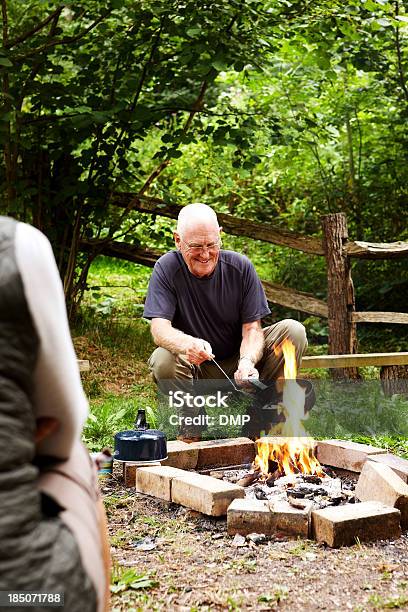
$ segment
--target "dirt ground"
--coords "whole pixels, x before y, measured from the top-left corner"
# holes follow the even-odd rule
[[[123,487],[119,471],[115,471],[115,478],[101,483],[108,517],[117,588],[124,589],[112,597],[113,612],[139,610],[194,611],[217,610],[284,610],[292,612],[308,610],[347,610],[358,611],[392,609],[408,609],[408,533],[395,541],[381,541],[374,544],[357,544],[352,547],[334,550],[311,541],[269,538],[263,543],[256,544],[247,540],[244,546],[235,546],[232,538],[226,534],[226,520],[208,517],[168,502],[164,502]],[[146,588],[133,588],[125,584],[127,569],[146,577],[147,582],[137,576],[133,585]]]

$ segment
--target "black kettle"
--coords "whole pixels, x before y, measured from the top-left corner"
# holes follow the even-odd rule
[[[135,422],[135,429],[123,431],[115,434],[114,439],[115,443],[114,448],[113,458],[118,461],[127,462],[141,462],[145,463],[161,461],[167,459],[167,441],[166,436],[163,432],[153,429],[149,429],[149,425],[146,421],[146,413],[144,409],[138,409],[137,416]]]

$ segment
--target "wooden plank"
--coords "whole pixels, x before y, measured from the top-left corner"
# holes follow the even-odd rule
[[[80,373],[81,372],[89,371],[90,369],[90,364],[89,360],[80,360],[78,359],[77,361]]]
[[[319,368],[357,367],[368,366],[408,365],[408,352],[400,352],[396,353],[379,353],[363,354],[341,355],[331,355],[309,356],[303,357],[302,362],[302,369]]]
[[[373,243],[357,241],[350,241],[345,244],[345,249],[348,256],[352,257],[368,259],[392,259],[408,257],[408,242],[399,241],[392,243]]]
[[[247,219],[236,217],[232,215],[219,213],[217,216],[220,224],[225,232],[230,234],[244,236],[287,247],[302,251],[307,253],[324,256],[324,252],[321,239],[307,236],[275,226],[269,223],[261,223]],[[122,207],[152,214],[156,214],[176,219],[182,207],[175,204],[171,204],[159,199],[146,197],[131,193],[120,192],[116,192],[112,195],[111,204]]]
[[[145,249],[141,247],[124,242],[100,240],[94,239],[82,239],[80,242],[80,248],[82,251],[89,252],[95,251],[96,253],[129,261],[152,267],[153,267],[157,259],[164,253],[150,249]]]
[[[351,315],[352,321],[358,323],[389,323],[404,324],[408,324],[408,313],[382,312],[356,312]]]
[[[328,318],[328,310],[327,303],[324,301],[314,297],[308,293],[302,292],[273,283],[262,281],[266,296],[268,301],[296,310],[324,318]]]

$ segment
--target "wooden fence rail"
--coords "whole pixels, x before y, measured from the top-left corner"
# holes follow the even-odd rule
[[[226,233],[256,239],[277,245],[291,248],[311,254],[324,256],[325,252],[322,238],[306,236],[292,231],[286,230],[269,223],[261,223],[221,213],[217,213],[220,224]],[[176,219],[182,207],[179,205],[168,203],[160,199],[143,196],[136,196],[131,193],[117,192],[112,195],[111,201],[113,205],[150,214],[155,214],[169,218]],[[349,257],[369,259],[386,259],[403,258],[408,256],[408,242],[382,243],[376,243],[357,241],[348,241],[343,247]]]

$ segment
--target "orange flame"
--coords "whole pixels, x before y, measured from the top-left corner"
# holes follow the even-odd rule
[[[305,390],[296,382],[297,370],[295,346],[289,339],[285,339],[278,347],[274,348],[275,354],[279,355],[282,350],[284,357],[284,373],[283,398],[279,408],[280,413],[285,415],[285,420],[272,428],[268,435],[257,440],[257,455],[254,462],[254,466],[260,469],[266,476],[269,472],[269,461],[275,461],[278,465],[278,470],[281,475],[288,475],[298,473],[324,475],[322,468],[314,453],[314,440],[309,438],[303,424],[306,417],[304,412],[305,398]]]
[[[290,438],[278,438],[271,436],[264,436],[256,441],[257,447],[257,455],[254,461],[254,467],[259,468],[263,474],[267,475],[269,472],[269,462],[274,461],[278,465],[277,470],[280,475],[289,475],[298,473],[325,476],[320,464],[314,454],[314,441],[310,439]]]

